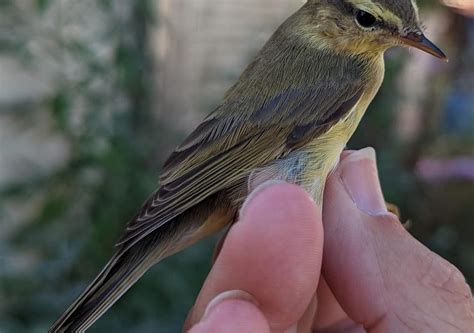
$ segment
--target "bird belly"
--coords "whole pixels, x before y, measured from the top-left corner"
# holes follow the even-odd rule
[[[326,132],[313,140],[303,148],[307,161],[306,166],[301,174],[299,184],[309,192],[318,204],[322,204],[324,188],[328,175],[333,171],[339,162],[340,155],[357,128],[368,106],[372,101],[381,82],[375,85],[373,90],[363,95],[359,101],[348,114],[345,118],[340,121],[333,126]]]
[[[301,176],[300,185],[304,187],[312,196],[318,204],[322,204],[322,199],[325,183],[328,176],[337,165],[340,159],[340,155],[356,128],[365,110],[357,110],[357,104],[353,111],[349,114],[347,118],[342,120],[335,125],[327,132],[310,142],[304,149],[306,155],[308,160],[307,165]]]
[[[247,193],[250,193],[260,185],[268,181],[282,181],[298,185],[304,188],[314,199],[318,204],[322,204],[322,194],[324,187],[325,180],[330,172],[338,162],[339,155],[344,146],[340,145],[330,147],[331,149],[309,151],[303,150],[291,153],[284,158],[273,162],[266,166],[253,171],[248,179],[247,188]]]

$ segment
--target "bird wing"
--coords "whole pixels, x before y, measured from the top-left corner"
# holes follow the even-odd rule
[[[229,98],[196,129],[171,155],[164,165],[158,190],[149,198],[140,211],[128,224],[126,231],[116,246],[128,249],[139,240],[211,195],[237,184],[244,179],[251,171],[296,149],[328,130],[334,124],[344,118],[357,103],[362,95],[362,85],[356,80],[350,81],[336,85],[322,81],[307,88],[288,89],[260,103],[254,103],[248,100],[234,100]],[[244,106],[249,105],[256,105],[255,109],[245,113]]]

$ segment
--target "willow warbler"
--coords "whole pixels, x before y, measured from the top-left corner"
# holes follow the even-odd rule
[[[225,96],[222,102],[187,138],[171,155],[164,165],[158,188],[128,224],[114,255],[97,277],[51,328],[49,332],[81,332],[89,327],[154,264],[230,224],[236,219],[243,200],[256,186],[268,180],[282,180],[303,186],[320,205],[326,177],[336,165],[341,152],[356,129],[364,113],[379,89],[384,76],[384,51],[395,46],[412,46],[445,60],[447,56],[424,36],[420,27],[417,7],[414,0],[309,0],[303,7],[282,24]]]

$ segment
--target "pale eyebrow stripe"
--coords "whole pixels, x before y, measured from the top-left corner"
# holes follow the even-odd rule
[[[416,0],[411,0],[413,7],[415,10],[415,12],[418,19],[419,13],[419,8]]]

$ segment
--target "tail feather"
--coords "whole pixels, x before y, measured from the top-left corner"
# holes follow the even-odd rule
[[[127,253],[119,257],[117,255],[113,257],[102,271],[80,296],[53,325],[48,332],[52,333],[67,332],[83,332],[88,328],[105,312],[156,262],[156,260],[149,255],[139,256],[133,253]]]
[[[118,251],[94,280],[79,297],[50,328],[49,333],[59,333],[84,332],[120,298],[148,269],[159,261],[191,245],[197,241],[217,231],[230,222],[234,215],[224,204],[222,209],[215,209],[214,203],[209,199],[176,219],[168,222],[152,233],[144,237],[138,242],[131,245],[127,243],[118,245]]]

